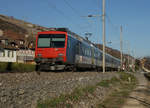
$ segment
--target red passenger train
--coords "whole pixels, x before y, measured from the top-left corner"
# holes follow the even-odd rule
[[[72,32],[67,29],[63,28],[60,28],[49,31],[39,32],[36,38],[35,60],[36,64],[36,70],[38,71],[43,69],[46,70],[64,70],[68,69],[75,70],[78,68],[87,69],[97,69],[97,70],[101,69],[102,65],[102,51],[94,46],[91,42],[88,41],[83,38]],[[113,69],[117,69],[120,68],[120,60],[108,54],[106,54],[106,66]]]

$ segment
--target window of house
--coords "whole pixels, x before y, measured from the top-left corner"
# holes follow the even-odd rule
[[[1,40],[1,43],[4,44],[5,44],[5,40]]]
[[[22,46],[24,42],[22,41],[20,41],[20,43]]]
[[[3,53],[3,57],[5,57],[5,50]]]
[[[71,42],[68,38],[68,48],[71,48]]]
[[[8,45],[8,40],[5,40],[5,45]]]
[[[12,57],[14,57],[14,51],[12,51]]]
[[[7,56],[8,57],[10,57],[10,51],[8,51]]]
[[[0,57],[4,56],[3,55],[3,52],[1,50],[0,52]]]

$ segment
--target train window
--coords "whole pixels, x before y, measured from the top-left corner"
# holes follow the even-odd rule
[[[68,48],[71,48],[71,43],[69,39],[68,40]]]
[[[48,47],[57,48],[61,48],[65,47],[65,35],[63,34],[40,34],[38,38],[38,47],[41,48],[39,47],[45,48],[43,47],[50,48]]]
[[[108,61],[109,60],[107,55],[105,55],[105,59],[107,63]]]
[[[100,54],[97,50],[97,58],[100,59]]]
[[[89,55],[88,56],[92,55],[90,53],[90,48],[89,51]]]
[[[38,41],[38,47],[50,47],[50,38],[39,38]]]
[[[89,52],[90,50],[90,55],[89,55],[91,58],[92,54],[92,50],[90,48]]]
[[[89,54],[88,49],[88,48],[86,48],[86,56],[88,56],[88,52]]]
[[[65,41],[65,38],[52,38],[52,41]]]
[[[86,49],[83,45],[84,52],[84,56],[86,56]]]
[[[61,41],[52,41],[51,43],[51,47],[54,48],[63,48],[65,46],[65,42]]]
[[[87,56],[89,56],[89,49],[87,47]]]
[[[87,50],[87,56],[90,56],[90,51],[88,47]]]
[[[83,50],[80,49],[80,45],[81,46],[79,42],[76,44],[76,54],[78,54],[83,53],[81,51]],[[69,41],[69,40],[67,41],[69,42],[68,45],[70,43],[71,46],[71,43]]]
[[[87,56],[87,49],[85,47],[85,56]]]
[[[52,38],[51,43],[51,47],[56,48],[63,48],[65,45],[65,38],[61,38],[55,37],[57,38],[53,37]]]
[[[87,56],[87,49],[85,47],[85,56]]]
[[[96,58],[99,58],[99,54],[96,50]]]
[[[95,51],[94,55],[96,59],[98,57],[98,53]]]
[[[83,46],[81,47],[82,51],[82,55],[85,55],[85,50]]]

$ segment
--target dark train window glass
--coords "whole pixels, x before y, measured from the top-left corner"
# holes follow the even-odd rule
[[[38,38],[38,48],[45,48],[43,47],[48,48],[64,48],[65,46],[65,34],[40,34]]]
[[[69,39],[68,42],[68,48],[71,48],[71,43]]]
[[[86,54],[87,57],[88,55],[88,50],[89,49],[85,48]]]
[[[86,47],[86,56],[88,56],[88,49]]]
[[[86,57],[87,53],[86,48],[84,48],[84,54]]]
[[[88,56],[90,56],[90,49],[88,49]]]
[[[65,41],[65,38],[52,38],[52,41]]]
[[[89,51],[90,52],[89,56],[91,57],[92,56],[91,52],[91,48]]]
[[[64,48],[65,46],[65,42],[61,42],[55,41],[51,43],[51,47],[54,48]]]
[[[80,46],[81,48],[80,43],[77,43],[76,48],[76,54],[81,54],[81,53],[82,49],[81,51]],[[71,42],[72,41],[68,40],[68,45],[69,49],[71,46]]]
[[[85,50],[83,46],[82,47],[82,54],[85,55]]]
[[[51,47],[56,48],[61,48],[65,47],[65,38],[52,38],[51,43]]]

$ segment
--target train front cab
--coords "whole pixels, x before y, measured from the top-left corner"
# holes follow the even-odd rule
[[[67,40],[67,34],[66,32],[56,31],[47,31],[45,32],[39,32],[36,38],[36,42],[35,55],[36,68],[37,71],[42,69],[45,70],[62,70],[65,66],[66,60],[66,56]]]

